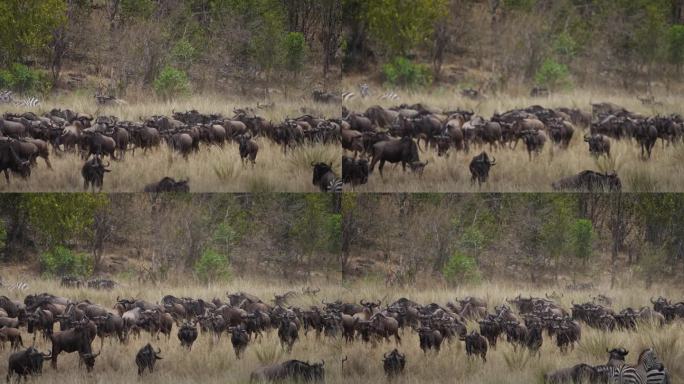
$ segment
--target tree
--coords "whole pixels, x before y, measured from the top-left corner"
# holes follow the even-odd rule
[[[306,51],[306,42],[302,33],[296,32],[289,32],[284,39],[285,51],[285,68],[296,77],[300,73],[304,66]]]
[[[576,259],[581,261],[583,268],[586,268],[587,262],[592,258],[593,250],[594,231],[592,222],[587,219],[576,219],[572,226],[570,233],[570,243],[573,255]]]
[[[53,31],[66,22],[66,15],[67,5],[65,0],[2,0],[0,4],[0,62],[5,65],[15,61],[23,61],[29,54],[36,53],[46,48],[53,38]]]
[[[399,0],[367,0],[367,11],[365,15],[368,25],[371,38],[381,43],[380,49],[385,50],[389,57],[407,55],[409,51],[425,41],[432,36],[436,20],[444,18],[448,15],[448,0],[415,0],[411,1]]]

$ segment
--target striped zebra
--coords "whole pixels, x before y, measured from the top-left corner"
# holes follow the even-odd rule
[[[1,284],[2,287],[10,291],[16,290],[20,291],[24,291],[28,289],[29,287],[28,283],[22,282],[15,282],[17,283],[8,284],[4,284],[6,283]]]
[[[28,108],[33,108],[37,107],[41,104],[39,99],[38,99],[34,97],[27,97],[22,99],[14,100],[13,102],[17,107]]]
[[[12,95],[13,94],[12,91],[4,90],[2,91],[0,91],[0,104],[7,104],[12,103],[13,98]]]
[[[347,102],[353,100],[356,96],[354,92],[343,92],[342,94],[342,98],[343,102]]]
[[[667,371],[664,369],[663,365],[659,360],[654,350],[650,348],[643,351],[639,356],[636,366],[629,365],[625,364],[615,368],[610,382],[613,384],[645,384],[668,383]]]
[[[334,178],[330,183],[326,189],[326,192],[331,193],[342,193],[343,189],[343,183],[342,179],[340,179]]]
[[[385,100],[398,101],[400,98],[400,96],[394,92],[390,91],[385,93],[379,97],[379,100]]]
[[[361,97],[365,99],[366,98],[370,97],[371,94],[369,85],[366,83],[359,85],[359,90]]]

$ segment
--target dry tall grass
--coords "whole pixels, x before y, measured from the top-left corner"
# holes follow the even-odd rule
[[[341,150],[338,145],[306,145],[286,154],[274,143],[264,138],[256,138],[259,148],[256,167],[242,166],[237,143],[227,143],[224,148],[202,146],[199,153],[190,155],[188,162],[162,144],[160,148],[144,155],[138,150],[133,157],[129,151],[125,161],[112,161],[111,172],[105,176],[103,192],[141,192],[146,184],[158,181],[165,176],[183,179],[190,178],[191,192],[310,192],[318,190],[311,182],[311,163],[315,161],[332,162],[339,176]],[[194,109],[204,113],[220,113],[227,117],[233,116],[233,108],[256,107],[256,101],[233,99],[218,95],[195,96],[170,102],[150,100],[109,107],[98,107],[90,95],[70,94],[47,100],[35,112],[42,113],[52,108],[69,108],[76,111],[94,115],[113,115],[123,120],[137,121],[141,118],[162,114],[169,115],[174,111],[183,111]],[[38,167],[34,168],[31,177],[25,181],[13,176],[10,187],[3,180],[0,184],[0,191],[25,192],[66,192],[83,190],[83,182],[80,171],[84,161],[75,154],[64,154],[60,156],[50,153],[53,170],[47,168],[42,159],[38,159]],[[300,98],[290,97],[274,98],[275,108],[264,110],[255,110],[257,114],[275,122],[307,113],[328,118],[339,117],[339,106],[315,104]],[[2,104],[0,113],[23,111]]]
[[[584,130],[578,129],[569,148],[565,150],[553,148],[549,141],[540,156],[530,161],[521,141],[515,150],[508,149],[472,148],[470,153],[456,152],[452,149],[449,158],[438,158],[435,148],[420,154],[421,161],[429,161],[422,178],[386,164],[384,179],[377,172],[370,177],[368,185],[358,188],[362,192],[524,192],[538,192],[551,191],[552,182],[588,169],[602,171],[617,171],[623,183],[624,190],[644,192],[684,192],[684,171],[681,166],[684,156],[684,146],[664,147],[658,140],[651,160],[643,161],[640,156],[640,148],[635,141],[611,141],[612,159],[595,159],[589,155],[588,146],[583,140]],[[673,95],[655,95],[663,105],[655,108],[643,106],[633,95],[611,94],[604,91],[580,90],[552,95],[548,98],[532,98],[525,96],[513,96],[499,95],[476,101],[461,97],[455,89],[440,88],[430,92],[408,93],[399,93],[402,97],[400,102],[379,101],[375,99],[355,99],[346,105],[350,110],[363,112],[372,105],[394,106],[399,103],[422,103],[444,110],[459,108],[470,109],[487,118],[491,117],[494,112],[502,112],[515,108],[523,108],[532,105],[542,105],[546,107],[570,107],[590,111],[591,103],[607,101],[615,103],[633,111],[648,115],[677,113],[684,114],[684,98]],[[490,172],[489,182],[481,188],[472,184],[468,166],[472,157],[478,154],[481,150],[485,150],[496,158],[497,164]]]
[[[352,345],[328,337],[317,341],[312,333],[297,342],[291,355],[287,355],[280,348],[276,332],[272,331],[261,340],[250,344],[243,359],[236,360],[228,337],[223,337],[218,344],[212,344],[209,335],[200,336],[190,353],[180,349],[175,326],[171,339],[152,340],[145,334],[125,345],[107,341],[92,373],[88,374],[78,367],[76,354],[61,355],[56,373],[46,363],[43,376],[33,381],[37,383],[128,383],[142,381],[150,383],[241,383],[248,382],[251,371],[259,366],[291,358],[326,361],[326,383],[366,382],[373,383],[385,382],[381,361],[382,354],[394,348],[394,342],[368,346],[357,341]],[[441,353],[422,354],[415,332],[404,331],[399,349],[407,355],[406,375],[398,383],[540,383],[545,372],[580,362],[598,364],[607,362],[606,347],[623,346],[629,350],[628,362],[633,362],[642,348],[655,347],[673,375],[674,383],[683,383],[684,367],[680,364],[684,357],[683,342],[684,326],[681,322],[661,328],[645,326],[635,332],[602,333],[584,326],[582,340],[574,350],[564,355],[559,352],[553,341],[545,337],[540,358],[516,351],[502,340],[496,350],[489,350],[486,363],[466,357],[463,342],[457,341],[444,345]],[[365,281],[349,285],[324,284],[317,297],[299,296],[290,301],[294,305],[315,305],[323,298],[356,301],[362,298],[381,299],[386,303],[404,296],[423,303],[437,302],[443,304],[457,297],[474,295],[486,298],[490,308],[519,293],[541,295],[553,290],[564,296],[559,301],[567,308],[574,302],[589,300],[596,292],[568,292],[552,288],[547,290],[508,284],[492,284],[454,289],[435,287],[430,289],[388,288]],[[201,286],[184,283],[178,277],[178,282],[155,286],[142,286],[130,282],[111,292],[103,292],[60,288],[56,281],[32,280],[30,292],[48,291],[75,299],[87,299],[111,307],[117,295],[138,297],[157,302],[164,294],[205,298],[224,297],[226,291],[243,291],[255,294],[266,300],[272,298],[273,293],[301,287],[252,280],[237,280],[228,284]],[[615,300],[615,308],[648,305],[650,295],[664,295],[680,299],[681,291],[673,288],[663,287],[648,291],[636,287],[629,289],[601,290]],[[134,358],[135,352],[149,341],[161,348],[164,359],[158,362],[157,372],[138,380]],[[51,347],[39,338],[38,347],[44,351]],[[0,359],[6,359],[10,351],[0,351]],[[477,323],[468,323],[468,329],[477,329]],[[341,358],[348,356],[342,371]],[[93,344],[96,351],[100,346],[97,339]],[[23,339],[30,344],[29,335],[25,334]]]

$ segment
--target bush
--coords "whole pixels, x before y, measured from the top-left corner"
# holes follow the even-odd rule
[[[81,253],[75,254],[70,250],[62,246],[57,246],[50,251],[40,255],[40,259],[41,269],[44,274],[55,276],[61,276],[68,275],[85,277],[92,274],[94,265],[91,255]]]
[[[196,49],[192,45],[187,39],[183,38],[176,43],[172,49],[171,54],[173,61],[182,67],[188,69],[192,64],[196,56]]]
[[[36,94],[45,94],[51,87],[51,83],[46,73],[42,71],[31,69],[25,65],[17,63],[10,65],[10,68],[0,70],[0,89],[8,89],[16,92]]]
[[[200,280],[206,283],[216,281],[228,281],[231,277],[231,269],[228,257],[212,250],[206,250],[195,264],[194,268],[197,275]]]
[[[157,95],[165,99],[171,99],[186,94],[189,90],[189,81],[185,72],[172,67],[166,66],[160,73],[154,81],[154,88]]]
[[[545,86],[551,89],[566,88],[571,85],[570,74],[568,67],[566,65],[559,63],[552,59],[546,59],[536,74],[535,79],[538,85]]]
[[[285,65],[287,70],[295,74],[300,72],[303,68],[306,51],[306,42],[303,34],[298,32],[289,32],[286,36],[284,41],[285,49]]]
[[[384,65],[382,71],[385,82],[392,86],[398,86],[412,88],[426,86],[430,85],[432,82],[432,76],[431,71],[428,66],[420,64],[415,64],[408,59],[403,57],[398,57],[391,62]]]
[[[460,253],[455,253],[449,260],[443,269],[442,274],[449,284],[456,285],[463,283],[477,283],[481,281],[481,274],[474,258]]]

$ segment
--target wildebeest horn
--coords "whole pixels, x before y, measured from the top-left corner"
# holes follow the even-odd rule
[[[325,362],[323,359],[321,362],[321,366],[322,368],[325,364]]]
[[[383,356],[384,359],[387,359],[387,353],[384,353]]]
[[[362,300],[361,298],[360,303],[361,305],[365,306],[366,304],[363,298]]]
[[[496,165],[496,160],[493,156],[492,159],[489,164],[492,165],[490,166]]]
[[[653,305],[654,304],[657,302],[653,301],[653,299],[651,296],[650,301]]]

